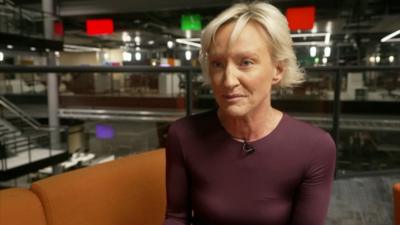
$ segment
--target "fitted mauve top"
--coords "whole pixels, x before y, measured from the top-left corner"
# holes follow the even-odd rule
[[[166,151],[167,209],[164,225],[181,225],[185,224],[216,225],[323,225],[327,211],[335,167],[336,152],[334,142],[328,134],[320,129],[295,119],[285,113],[275,129],[265,137],[249,143],[256,150],[251,153],[245,153],[242,149],[243,143],[233,139],[220,124],[216,111],[212,111],[180,119],[172,124],[169,130]]]

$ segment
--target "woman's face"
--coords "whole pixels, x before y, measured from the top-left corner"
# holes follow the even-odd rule
[[[281,79],[283,71],[282,67],[278,64],[272,61],[267,42],[267,34],[260,24],[253,22],[249,22],[241,32],[236,41],[230,44],[230,37],[234,27],[235,23],[231,22],[221,27],[216,34],[215,41],[212,45],[208,54],[209,72],[212,89],[220,110],[230,116],[236,117],[247,116],[262,112],[270,106],[271,85],[278,83]]]

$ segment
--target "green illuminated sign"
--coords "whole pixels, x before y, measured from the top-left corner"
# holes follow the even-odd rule
[[[187,14],[181,16],[181,30],[191,30],[200,31],[202,28],[201,20],[201,16],[198,14]]]

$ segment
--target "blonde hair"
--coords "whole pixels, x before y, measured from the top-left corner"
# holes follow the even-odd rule
[[[207,55],[209,50],[215,39],[216,33],[222,26],[231,22],[236,22],[230,38],[231,43],[237,39],[243,29],[250,21],[254,21],[260,24],[266,31],[268,37],[266,41],[270,44],[270,53],[273,61],[281,63],[284,69],[284,73],[282,79],[278,85],[281,88],[290,88],[300,84],[304,81],[304,74],[297,64],[297,59],[292,46],[293,44],[290,34],[287,21],[285,17],[277,8],[270,4],[263,2],[253,2],[251,3],[240,3],[232,6],[221,13],[209,23],[203,31],[201,38],[200,62],[206,83],[209,83],[209,72]]]

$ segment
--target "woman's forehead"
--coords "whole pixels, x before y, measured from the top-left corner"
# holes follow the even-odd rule
[[[240,31],[236,33],[236,36],[232,36],[233,32],[235,29],[236,23],[232,22],[225,24],[218,29],[211,43],[208,53],[211,54],[220,54],[226,51],[233,50],[247,52],[256,51],[263,47],[269,48],[268,45],[269,42],[267,33],[260,23],[252,21],[249,21]]]

